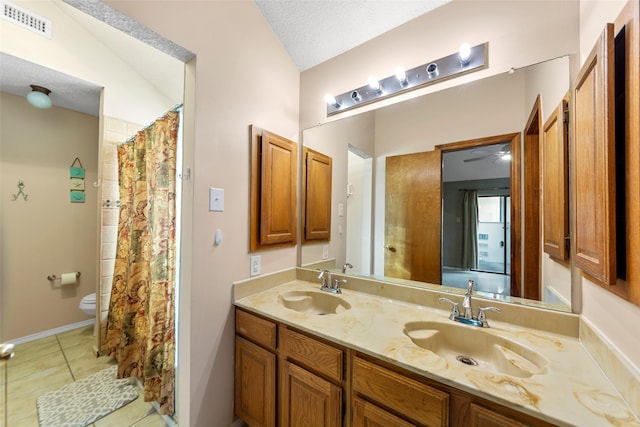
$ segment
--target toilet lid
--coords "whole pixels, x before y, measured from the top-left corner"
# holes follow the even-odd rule
[[[86,295],[86,296],[82,298],[82,302],[89,303],[95,303],[96,301],[96,293],[91,293],[93,294]]]

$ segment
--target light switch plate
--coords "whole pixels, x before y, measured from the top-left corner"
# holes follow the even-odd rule
[[[324,245],[322,248],[322,259],[328,259],[329,255],[329,247],[328,245]]]
[[[210,188],[209,191],[210,192],[209,197],[210,198],[209,203],[209,211],[213,211],[222,212],[224,209],[224,189],[216,188]]]
[[[338,215],[339,217],[343,217],[344,215],[344,203],[340,202],[339,204],[338,202]]]
[[[254,276],[262,274],[261,273],[261,256],[259,255],[253,255],[255,256],[250,256],[250,276]]]

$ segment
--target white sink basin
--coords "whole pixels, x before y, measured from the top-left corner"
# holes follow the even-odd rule
[[[515,341],[498,336],[478,327],[464,325],[451,321],[421,321],[406,323],[403,332],[418,346],[434,353],[450,362],[451,366],[458,364],[463,364],[479,370],[525,378],[546,372],[548,360],[533,350]]]
[[[337,314],[350,309],[351,305],[342,298],[336,295],[320,291],[289,291],[279,295],[278,300],[280,304],[289,309],[300,312],[305,313],[321,315]]]

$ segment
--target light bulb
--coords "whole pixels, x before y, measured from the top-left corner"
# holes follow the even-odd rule
[[[369,87],[377,93],[380,93],[381,91],[381,86],[378,80],[373,76],[371,76],[370,78],[369,76],[368,83]]]
[[[401,86],[405,86],[408,82],[405,70],[403,68],[399,67],[395,70],[395,75]]]
[[[326,93],[325,98],[326,103],[334,107],[339,109],[340,105],[334,96],[330,94],[327,94]]]
[[[501,156],[501,159],[506,161],[510,161],[512,157],[510,153],[506,153]]]
[[[460,61],[462,65],[466,65],[470,62],[471,56],[471,48],[469,44],[465,43],[460,46],[459,51],[459,55]]]

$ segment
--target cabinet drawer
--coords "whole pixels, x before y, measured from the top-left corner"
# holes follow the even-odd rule
[[[431,426],[447,426],[449,422],[449,397],[448,393],[443,392],[362,359],[354,357],[353,370],[353,387],[354,391],[415,421],[418,425]]]
[[[276,324],[267,320],[261,318],[244,311],[236,309],[236,332],[255,342],[271,349],[275,351],[276,345]]]
[[[341,383],[343,376],[343,352],[340,350],[282,326],[280,328],[280,347],[282,354],[305,365],[320,374],[324,375],[333,380]]]

